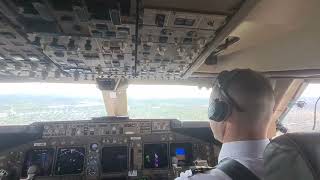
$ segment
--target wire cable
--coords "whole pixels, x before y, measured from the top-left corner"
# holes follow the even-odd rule
[[[315,130],[316,126],[316,122],[317,118],[316,119],[317,113],[317,105],[320,99],[320,98],[319,96],[315,104],[314,109],[314,121],[312,130]]]

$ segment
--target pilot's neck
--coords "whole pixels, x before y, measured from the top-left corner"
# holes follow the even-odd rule
[[[263,130],[259,131],[247,131],[242,129],[238,129],[232,128],[234,129],[229,129],[226,131],[225,131],[222,142],[225,143],[239,141],[245,141],[258,140],[262,140],[267,139],[267,133],[264,131]]]

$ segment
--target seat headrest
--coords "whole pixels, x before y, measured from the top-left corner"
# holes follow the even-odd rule
[[[292,133],[280,136],[273,139],[267,147],[264,153],[265,177],[266,180],[279,180],[277,179],[286,180],[320,180],[320,133]]]

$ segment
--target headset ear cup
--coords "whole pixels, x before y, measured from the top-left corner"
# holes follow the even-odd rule
[[[217,122],[221,122],[223,121],[229,116],[230,112],[230,107],[228,103],[223,101],[218,100],[220,99],[215,99],[209,106],[209,107],[208,111],[209,119]]]
[[[229,106],[226,102],[222,101],[218,101],[220,102],[217,102],[217,109],[215,113],[217,114],[215,115],[216,117],[215,121],[217,122],[221,122],[223,121],[227,118]]]

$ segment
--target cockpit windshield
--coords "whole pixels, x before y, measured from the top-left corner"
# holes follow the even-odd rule
[[[61,121],[84,120],[89,120],[93,117],[99,117],[108,115],[103,99],[102,92],[93,84],[50,83],[2,83],[0,91],[0,125],[21,125],[30,124],[34,122],[49,121]],[[207,112],[208,100],[211,89],[199,88],[195,86],[169,85],[130,85],[127,89],[128,105],[128,116],[131,118],[155,118],[153,119],[166,118],[184,120],[207,120]]]
[[[188,120],[208,120],[207,110],[208,106],[208,100],[210,95],[211,89],[199,88],[196,86],[170,85],[132,85],[127,88],[128,98],[128,113],[131,118],[144,118],[148,119],[153,118],[161,118],[178,119],[183,121]]]
[[[0,95],[0,125],[12,125],[29,124],[34,122],[49,121],[60,121],[83,120],[88,120],[92,117],[103,116],[107,115],[101,93],[101,91],[97,89],[95,84],[75,84],[53,83],[7,83],[1,84]]]

